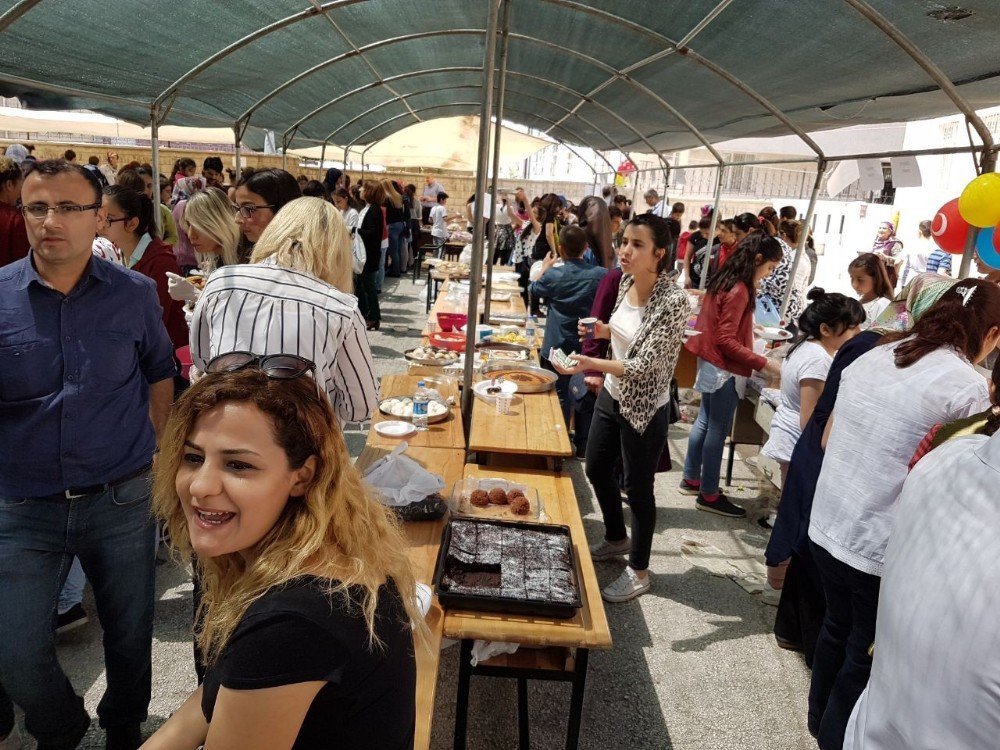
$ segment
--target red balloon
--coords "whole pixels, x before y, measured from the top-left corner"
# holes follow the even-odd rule
[[[934,217],[931,229],[933,239],[942,250],[952,254],[963,254],[970,226],[960,214],[957,198],[943,205]]]

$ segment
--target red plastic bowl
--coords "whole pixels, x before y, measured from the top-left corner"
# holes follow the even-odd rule
[[[441,332],[429,335],[429,341],[431,345],[453,351],[464,351],[465,347],[466,338],[465,334],[458,333]]]
[[[447,332],[459,329],[467,323],[468,319],[467,314],[455,313],[438,313],[437,316],[438,325],[441,331]]]

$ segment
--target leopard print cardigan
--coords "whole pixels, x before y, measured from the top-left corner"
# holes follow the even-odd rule
[[[678,287],[668,273],[660,274],[647,303],[641,324],[623,359],[624,375],[619,379],[620,413],[639,434],[643,433],[657,410],[657,402],[668,390],[677,363],[687,321],[691,312],[686,293]],[[614,310],[617,310],[634,281],[632,275],[625,275],[622,280]]]

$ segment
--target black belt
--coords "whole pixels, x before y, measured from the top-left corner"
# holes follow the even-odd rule
[[[55,493],[53,497],[61,497],[67,499],[72,499],[88,495],[102,493],[107,491],[113,487],[142,475],[149,471],[152,465],[150,462],[124,476],[118,478],[110,482],[84,487],[69,488],[61,493]]]

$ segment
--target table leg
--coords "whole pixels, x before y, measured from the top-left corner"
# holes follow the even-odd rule
[[[562,457],[553,457],[551,456],[546,458],[546,462],[549,470],[558,473],[562,471],[564,460]]]
[[[529,717],[528,706],[527,679],[523,677],[518,677],[517,682],[518,718],[519,740],[519,746],[520,750],[530,750]]]
[[[730,440],[729,447],[729,452],[727,465],[726,484],[729,487],[732,483],[732,478],[734,466],[735,454],[735,443]]]
[[[589,650],[579,647],[576,651],[574,677],[572,683],[572,688],[569,719],[566,744],[567,750],[576,750],[581,726],[583,701],[587,670]]]
[[[472,649],[474,641],[470,639],[462,639],[460,646],[460,658],[458,681],[454,738],[454,750],[465,750],[466,746],[469,689],[472,669],[471,662]]]
[[[432,302],[432,287],[431,270],[430,266],[427,273],[426,298],[425,312],[429,313],[431,308]]]

